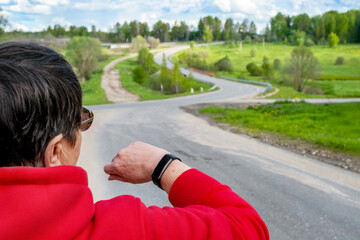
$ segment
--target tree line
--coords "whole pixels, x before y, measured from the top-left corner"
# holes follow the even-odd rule
[[[175,41],[204,41],[209,38],[209,34],[211,34],[211,39],[215,41],[238,42],[244,40],[247,36],[259,40],[263,38],[267,41],[283,42],[288,43],[296,43],[296,45],[302,45],[301,43],[306,41],[321,44],[326,43],[330,34],[333,33],[337,35],[341,43],[353,43],[360,42],[360,10],[351,10],[340,14],[336,11],[329,11],[321,15],[311,17],[305,13],[293,16],[285,15],[280,12],[271,18],[265,29],[261,34],[257,34],[257,27],[255,23],[246,18],[241,22],[236,22],[231,18],[227,18],[224,22],[217,17],[207,16],[199,19],[197,26],[190,26],[184,21],[177,22],[171,27],[169,23],[164,22],[160,20],[150,27],[148,23],[134,20],[130,22],[126,21],[121,24],[118,22],[108,31],[102,31],[93,24],[90,30],[84,26],[79,27],[75,26],[66,27],[59,25],[50,26],[46,29],[37,33],[26,33],[13,30],[12,34],[29,35],[36,35],[43,38],[47,34],[56,37],[64,37],[87,36],[97,38],[102,42],[109,42],[113,43],[124,42],[131,42],[133,38],[139,35],[145,38],[151,36],[157,38],[162,42]],[[6,18],[0,14],[0,34],[4,33],[3,28],[9,24]]]
[[[287,16],[279,12],[276,16],[272,17],[269,24],[267,26],[264,34],[266,39],[270,41],[285,41],[294,42],[301,38],[307,38],[319,44],[323,44],[327,41],[330,34],[333,33],[337,35],[341,43],[353,43],[360,42],[360,10],[351,10],[343,13],[339,13],[336,11],[329,11],[321,15],[310,17],[305,13],[294,16]]]

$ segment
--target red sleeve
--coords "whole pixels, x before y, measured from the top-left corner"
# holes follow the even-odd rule
[[[170,191],[169,198],[174,207],[166,207],[162,208],[154,206],[147,207],[142,203],[140,199],[130,196],[123,195],[110,200],[100,201],[95,204],[95,213],[92,221],[77,239],[118,239],[181,240],[189,240],[250,239],[269,239],[268,231],[265,224],[257,213],[254,208],[236,194],[227,186],[223,185],[214,179],[194,169],[190,169],[182,174],[174,183]]]
[[[208,239],[269,239],[267,227],[253,207],[237,195],[227,186],[220,183],[214,179],[195,169],[191,169],[182,174],[175,182],[170,191],[169,198],[174,208],[167,207],[163,208],[154,207],[144,208],[145,228],[148,236],[152,239]]]

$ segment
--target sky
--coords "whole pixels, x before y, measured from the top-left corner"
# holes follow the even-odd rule
[[[50,25],[60,24],[62,26],[68,27],[72,25],[79,26],[85,26],[89,28],[93,25],[102,30],[107,31],[113,27],[117,21],[121,24],[125,21],[130,21],[134,20],[147,22],[151,28],[154,23],[159,20],[167,22],[172,26],[177,22],[184,21],[195,29],[200,18],[210,15],[219,17],[224,22],[226,18],[232,17],[235,21],[241,22],[246,18],[256,23],[258,32],[261,32],[269,21],[271,17],[275,16],[278,11],[290,16],[302,13],[306,13],[310,16],[318,15],[330,10],[335,10],[339,12],[344,12],[351,9],[360,9],[360,0],[147,0],[143,1],[137,0],[54,0],[0,0],[1,14],[6,16],[10,24],[7,30],[39,31],[46,29]]]

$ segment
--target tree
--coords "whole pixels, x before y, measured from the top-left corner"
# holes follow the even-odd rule
[[[339,38],[336,34],[336,33],[331,32],[328,37],[328,41],[329,47],[333,48],[337,47],[338,41],[339,43]]]
[[[215,17],[214,20],[214,39],[217,40],[215,41],[220,40],[221,36],[221,20],[217,17]]]
[[[279,12],[275,17],[271,18],[270,22],[271,24],[271,31],[273,36],[275,36],[277,40],[281,40],[285,39],[288,35],[289,31],[287,19],[283,14]]]
[[[205,25],[205,27],[203,35],[203,39],[206,43],[210,44],[213,38],[212,32],[209,26],[210,25]]]
[[[250,24],[249,31],[250,35],[254,36],[255,35],[257,34],[257,30],[256,25],[252,20]]]
[[[137,60],[139,64],[143,65],[144,64],[149,53],[150,53],[148,48],[146,47],[144,47],[140,49],[138,55],[138,60]]]
[[[139,35],[139,30],[138,23],[135,19],[133,22],[132,20],[129,24],[130,28],[131,37],[134,38]]]
[[[179,68],[179,64],[178,61],[175,61],[173,71],[173,78],[172,85],[175,86],[175,92],[178,93],[179,93],[179,84],[181,76]]]
[[[231,18],[227,18],[229,19],[226,19],[223,33],[224,35],[224,40],[227,42],[231,42],[233,40],[234,28],[233,19]]]
[[[100,40],[89,37],[74,37],[68,42],[66,56],[69,60],[73,67],[75,67],[76,71],[81,79],[84,81],[89,79],[93,70],[97,67],[98,60],[101,55],[101,45]]]
[[[6,15],[5,17],[2,13],[2,9],[0,6],[0,37],[4,32],[4,28],[8,25],[8,21],[6,17]]]
[[[317,78],[320,73],[320,66],[318,60],[314,57],[312,52],[309,48],[303,47],[297,47],[292,50],[289,66],[287,66],[286,71],[293,77],[293,81],[294,87],[298,92],[302,92],[306,84],[311,80]]]
[[[309,34],[310,33],[311,21],[310,17],[305,13],[304,14],[300,14],[292,18],[292,28],[295,30],[297,30],[305,32],[307,34]]]
[[[151,49],[157,48],[159,46],[160,42],[160,40],[151,36],[147,38],[147,41]]]
[[[146,76],[145,68],[144,70],[143,66],[138,66],[134,68],[132,72],[132,77],[133,81],[141,85],[143,84]]]
[[[138,36],[135,37],[137,38],[133,38],[131,44],[131,49],[135,51],[139,51],[138,50],[147,46],[147,42],[146,41],[142,36],[138,35]]]
[[[131,42],[132,39],[131,34],[131,30],[129,25],[126,20],[123,25],[121,27],[121,32],[122,32],[124,36],[123,39],[124,39],[123,41],[127,42]]]

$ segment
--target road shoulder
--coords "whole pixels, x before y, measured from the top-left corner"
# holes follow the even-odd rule
[[[215,103],[210,104],[198,104],[181,107],[182,110],[205,120],[211,125],[216,126],[227,131],[242,135],[246,135],[259,140],[265,143],[291,151],[301,155],[327,163],[336,166],[356,172],[360,173],[360,156],[346,154],[334,151],[308,143],[299,139],[293,139],[289,137],[268,133],[254,134],[242,128],[240,129],[225,123],[219,122],[211,118],[211,115],[200,114],[198,110],[201,108],[208,106],[216,106],[225,107],[242,108],[246,109],[250,105],[254,106],[260,104],[248,103]]]

